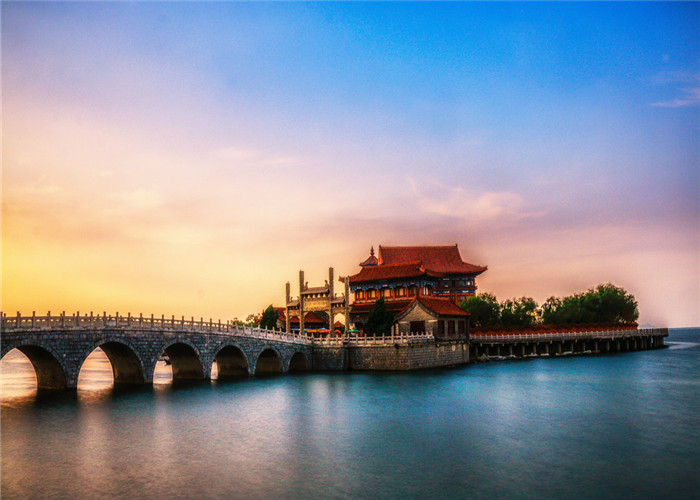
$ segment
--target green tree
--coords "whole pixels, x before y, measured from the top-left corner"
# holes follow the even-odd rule
[[[373,309],[369,312],[368,319],[365,325],[365,332],[368,334],[382,335],[387,336],[391,334],[391,329],[394,319],[394,314],[387,310],[383,297],[375,302]]]
[[[534,299],[527,297],[507,300],[501,304],[500,311],[501,324],[504,326],[528,326],[534,323],[538,306]]]
[[[260,328],[265,329],[272,329],[276,328],[278,317],[278,313],[276,309],[270,304],[263,312],[260,321]]]
[[[496,326],[500,325],[500,307],[496,298],[493,294],[487,293],[472,296],[459,303],[459,307],[470,313],[470,326],[476,326],[482,328]]]
[[[625,290],[610,283],[600,284],[595,288],[588,291],[584,296],[583,305],[586,310],[594,322],[611,323],[625,323],[634,322],[639,318],[638,304],[634,296],[630,294]]]
[[[542,304],[541,309],[541,319],[543,324],[557,324],[557,312],[561,305],[562,299],[557,297],[551,296]]]
[[[635,322],[639,316],[637,300],[625,290],[610,283],[599,285],[584,292],[562,298],[550,297],[542,306],[542,321],[546,324],[614,323],[628,323]]]

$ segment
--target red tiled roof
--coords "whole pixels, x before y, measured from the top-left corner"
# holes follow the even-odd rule
[[[422,262],[426,269],[433,272],[449,274],[452,273],[475,273],[479,274],[488,268],[463,262],[456,244],[452,246],[422,246],[388,247],[379,246],[379,263],[378,267],[395,264],[418,261]]]
[[[326,325],[326,321],[322,319],[312,311],[305,313],[305,319],[304,321],[305,325],[316,324],[321,324]],[[281,307],[276,307],[278,314],[278,320],[282,322],[286,322],[285,308]],[[290,320],[290,324],[299,324],[299,319],[298,315],[293,315]]]
[[[389,279],[396,279],[427,276],[439,277],[441,274],[429,271],[425,267],[420,261],[385,265],[363,267],[359,273],[349,277],[351,283],[378,281]]]
[[[373,245],[371,248],[370,255],[366,260],[359,264],[361,267],[370,266],[375,266],[378,264],[378,260],[375,256],[374,254],[374,250]]]
[[[404,299],[406,300],[385,301],[385,305],[387,310],[392,312],[396,314],[402,311],[411,303],[411,299]],[[356,303],[351,305],[350,312],[352,314],[368,314],[374,307],[374,302],[367,303],[363,303],[359,304]]]
[[[370,255],[366,260],[359,264],[361,267],[370,266],[375,266],[378,264],[378,260],[374,255]]]
[[[470,316],[470,314],[459,307],[450,298],[442,298],[427,296],[417,296],[414,300],[419,302],[427,309],[439,315],[450,316]]]

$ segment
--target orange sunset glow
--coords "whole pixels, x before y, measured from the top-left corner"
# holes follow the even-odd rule
[[[9,314],[97,312],[191,316],[226,320],[261,312],[268,304],[283,305],[285,281],[294,284],[301,268],[311,284],[322,283],[332,265],[338,277],[356,273],[373,245],[458,245],[465,261],[489,267],[478,279],[479,292],[493,292],[500,300],[526,295],[540,302],[610,281],[626,289],[639,300],[640,324],[687,326],[700,324],[700,223],[698,165],[698,100],[683,90],[698,87],[697,48],[687,45],[687,34],[679,24],[676,48],[649,47],[646,57],[601,56],[586,50],[564,55],[528,30],[530,56],[512,52],[526,42],[505,39],[497,57],[511,68],[507,75],[496,72],[501,63],[487,54],[439,52],[414,44],[409,20],[394,35],[379,36],[380,24],[354,30],[356,19],[338,20],[298,4],[277,8],[258,6],[270,15],[238,5],[234,16],[224,4],[192,17],[193,4],[173,4],[160,13],[155,4],[89,5],[66,9],[32,3],[2,6],[2,311]],[[569,58],[592,67],[589,75],[574,74]]]

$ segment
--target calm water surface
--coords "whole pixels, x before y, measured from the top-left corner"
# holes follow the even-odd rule
[[[668,349],[613,355],[489,363],[455,369],[395,374],[370,373],[293,375],[173,386],[167,366],[158,366],[153,387],[127,390],[113,388],[109,362],[98,351],[84,364],[77,393],[47,394],[36,390],[32,366],[14,351],[2,360],[1,487],[2,499],[21,498],[474,498],[700,498],[700,329],[672,330]]]

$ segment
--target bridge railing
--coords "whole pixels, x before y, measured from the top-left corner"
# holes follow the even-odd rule
[[[229,320],[225,322],[200,319],[160,315],[136,316],[129,313],[125,316],[118,313],[112,315],[105,312],[101,314],[82,314],[78,312],[69,315],[64,312],[54,316],[50,312],[40,317],[34,311],[30,317],[18,313],[10,317],[5,313],[0,313],[0,327],[4,330],[33,330],[107,328],[130,329],[140,330],[227,334],[279,341],[309,344],[314,343],[321,345],[381,345],[418,343],[436,340],[433,335],[424,332],[414,333],[393,334],[388,336],[371,335],[367,336],[347,335],[340,337],[316,338],[306,333],[290,332],[244,326]]]
[[[496,342],[506,340],[560,340],[582,338],[592,339],[603,338],[607,339],[611,338],[628,337],[632,335],[637,336],[655,336],[668,334],[668,328],[653,328],[651,329],[617,330],[618,331],[600,331],[578,332],[546,333],[517,334],[489,335],[471,334],[470,339],[474,342]]]
[[[0,327],[4,330],[27,329],[32,330],[91,328],[129,328],[143,330],[172,331],[200,333],[213,333],[246,336],[261,339],[301,343],[311,343],[311,337],[305,334],[249,327],[243,326],[232,321],[226,322],[200,319],[170,316],[162,315],[158,317],[152,314],[148,316],[133,316],[129,313],[125,316],[119,314],[109,315],[105,312],[101,314],[85,314],[75,313],[69,316],[64,312],[58,315],[53,315],[49,312],[46,316],[38,316],[34,313],[30,316],[23,316],[19,313],[13,317],[1,312]]]
[[[352,335],[344,335],[340,337],[314,338],[314,343],[325,345],[341,345],[345,344],[352,345],[388,345],[399,344],[420,343],[434,341],[435,339],[433,335],[422,332],[423,333],[412,333],[394,334],[385,336],[377,335],[362,336]]]

